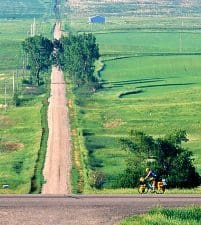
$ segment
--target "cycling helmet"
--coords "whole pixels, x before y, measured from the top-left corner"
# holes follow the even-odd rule
[[[146,172],[149,172],[150,170],[150,168],[146,168]]]

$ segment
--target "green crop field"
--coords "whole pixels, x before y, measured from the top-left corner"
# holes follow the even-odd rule
[[[96,170],[104,172],[106,176],[105,188],[111,187],[118,174],[122,172],[125,167],[125,160],[127,153],[121,149],[118,141],[120,137],[128,135],[131,129],[142,131],[149,135],[156,137],[161,137],[176,130],[182,129],[187,131],[189,142],[183,145],[194,152],[195,164],[199,172],[201,172],[201,155],[200,151],[201,141],[201,114],[200,110],[201,100],[201,63],[201,48],[200,44],[201,38],[201,34],[199,30],[193,28],[201,18],[190,19],[186,19],[181,28],[181,22],[179,18],[151,18],[147,19],[137,18],[129,19],[129,24],[124,25],[119,18],[119,28],[117,24],[118,19],[115,19],[115,28],[111,18],[110,24],[102,25],[95,25],[90,29],[95,35],[100,48],[101,60],[104,64],[104,68],[100,74],[102,80],[103,88],[97,92],[80,107],[79,122],[83,132],[86,147],[90,153],[89,159],[90,165]],[[136,21],[143,20],[142,29],[139,29],[140,25]],[[72,29],[80,28],[75,25]],[[90,30],[89,25],[85,26]]]
[[[143,31],[137,31],[131,32],[133,31],[127,32],[117,32],[109,33],[97,34],[97,40],[100,45],[102,55],[113,53],[114,54],[133,54],[148,53],[146,54],[153,53],[184,53],[201,53],[201,48],[199,44],[201,39],[201,33],[197,32],[198,33],[188,32],[169,32],[161,31],[163,32]]]

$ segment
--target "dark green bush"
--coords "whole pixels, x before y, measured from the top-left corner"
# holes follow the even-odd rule
[[[13,100],[12,98],[13,102],[13,105],[17,107],[18,106],[19,106],[21,101],[19,97],[19,95],[16,91],[13,96]]]
[[[141,132],[132,131],[130,137],[126,138],[121,138],[120,140],[123,149],[129,151],[129,155],[127,161],[127,167],[123,173],[119,177],[119,181],[118,185],[121,187],[135,187],[138,183],[139,177],[146,175],[145,170],[146,167],[150,167],[159,174],[159,176],[167,179],[168,186],[174,188],[174,187],[181,188],[191,188],[199,186],[201,183],[201,177],[196,170],[193,164],[193,157],[192,152],[182,147],[182,141],[187,141],[186,132],[182,131],[177,131],[174,133],[163,138],[156,139]]]
[[[102,172],[98,171],[92,171],[90,184],[92,188],[94,188],[101,189],[103,186],[105,182],[106,175]]]

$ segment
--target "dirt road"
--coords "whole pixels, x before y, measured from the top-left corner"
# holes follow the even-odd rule
[[[70,185],[71,154],[70,128],[68,115],[66,95],[66,86],[64,80],[62,71],[57,67],[53,66],[51,76],[51,95],[49,99],[48,118],[49,134],[47,151],[44,169],[43,173],[45,181],[46,182],[43,186],[42,190],[42,194],[67,194],[71,192]],[[56,23],[54,35],[55,40],[61,37],[60,23]]]
[[[201,195],[154,195],[109,195],[81,196],[77,195],[61,196],[50,195],[52,196],[41,195],[17,196],[16,195],[10,196],[0,195],[0,224],[3,225],[73,225],[115,225],[124,217],[133,214],[139,214],[147,211],[156,206],[174,207],[192,205],[201,205]]]
[[[54,39],[55,39],[59,40],[60,39],[62,34],[61,29],[61,23],[60,22],[56,22],[54,32]]]

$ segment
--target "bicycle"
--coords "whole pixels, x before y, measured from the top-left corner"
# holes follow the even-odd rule
[[[150,182],[144,180],[144,178],[140,178],[140,184],[138,186],[138,192],[141,194],[147,194],[149,191],[150,193],[163,194],[165,192],[166,186],[167,185],[165,179],[160,180],[162,181],[157,181],[156,186],[154,189],[152,185]]]

